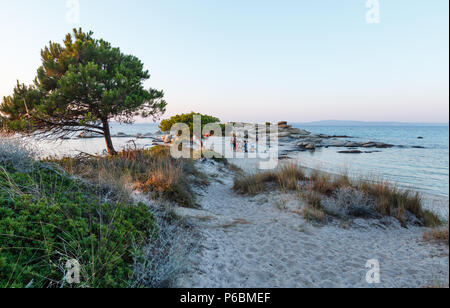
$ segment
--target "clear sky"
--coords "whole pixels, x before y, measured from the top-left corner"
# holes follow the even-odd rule
[[[0,39],[0,96],[10,95],[17,78],[22,82],[31,83],[40,62],[40,51],[50,40],[60,42],[74,26],[94,31],[96,37],[103,38],[124,51],[139,56],[152,76],[147,86],[165,90],[168,105],[167,116],[183,112],[197,111],[214,115],[225,121],[271,121],[284,120],[298,122],[333,119],[342,120],[422,122],[449,122],[449,0],[380,0],[380,24],[369,24],[366,20],[366,0],[225,0],[107,0],[80,0],[80,20],[74,23],[67,16],[66,0],[0,0]]]

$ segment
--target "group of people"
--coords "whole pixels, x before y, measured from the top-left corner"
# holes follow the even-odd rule
[[[249,138],[247,134],[244,138],[244,139],[243,143],[239,141],[237,136],[234,132],[232,135],[231,142],[232,148],[234,152],[237,152],[242,149],[245,153],[249,153]],[[256,136],[256,144],[258,147],[259,138],[258,133]],[[207,138],[211,137],[211,135],[207,134],[205,134],[204,137]],[[197,143],[200,143],[203,147],[203,141],[201,141]],[[196,142],[196,139],[199,139],[194,137],[194,142]]]
[[[238,141],[238,139],[235,133],[233,133],[231,143],[232,143],[233,151],[236,152],[239,150],[239,146],[240,144]],[[248,136],[245,136],[243,145],[243,149],[245,153],[248,153],[249,151],[249,147]],[[256,136],[256,141],[257,145],[259,141],[259,137],[257,134]]]

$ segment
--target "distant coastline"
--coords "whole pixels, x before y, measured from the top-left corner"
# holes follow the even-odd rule
[[[345,127],[357,126],[386,126],[419,127],[449,127],[449,123],[439,123],[417,122],[380,122],[345,120],[321,120],[323,121],[301,122],[290,121],[293,125],[300,126],[310,127],[311,126],[341,126]],[[159,125],[159,122],[141,122],[137,122],[132,125],[147,125],[151,124],[155,125]],[[112,125],[126,126],[114,121],[110,121]]]
[[[330,120],[323,120],[325,121],[303,122],[296,122],[292,124],[307,126],[413,126],[420,127],[429,126],[438,127],[445,126],[449,127],[449,123],[431,123],[409,122],[376,122],[354,121]]]

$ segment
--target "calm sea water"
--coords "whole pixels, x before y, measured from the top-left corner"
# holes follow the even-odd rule
[[[104,138],[86,139],[82,139],[74,138],[70,140],[56,141],[41,141],[33,142],[36,148],[40,150],[42,156],[57,156],[76,155],[82,152],[92,154],[102,154],[106,149]],[[124,133],[131,136],[135,136],[138,134],[154,133],[159,130],[159,123],[151,123],[127,125],[122,125],[115,123],[111,123],[111,134]],[[122,149],[128,146],[134,146],[134,144],[130,143],[130,139],[134,141],[138,147],[148,147],[152,146],[152,140],[148,139],[126,138],[112,138],[113,140],[114,147],[118,150]]]
[[[339,126],[308,127],[303,125],[293,125],[294,127],[303,128],[315,133],[320,133],[336,135],[348,135],[356,138],[353,140],[370,141],[377,141],[405,146],[403,148],[395,147],[391,149],[382,149],[380,153],[362,154],[339,154],[337,148],[320,149],[313,153],[305,152],[295,154],[300,163],[305,166],[335,173],[347,172],[351,174],[374,177],[396,183],[403,187],[414,189],[427,194],[449,198],[449,126],[432,127],[402,126],[386,126],[382,127],[362,126],[343,127]],[[74,139],[61,142],[39,142],[38,144],[45,154],[58,155],[71,155],[79,152],[100,153],[105,149],[104,139]],[[122,132],[129,135],[152,133],[158,131],[158,124],[154,123],[145,124],[121,125],[112,123],[112,134]],[[130,139],[114,138],[113,141],[117,149],[127,146]],[[151,146],[151,140],[145,139],[137,139],[136,144],[141,147]],[[410,148],[413,146],[425,147],[425,149]],[[424,139],[417,139],[420,135]]]
[[[427,194],[440,196],[448,198],[449,194],[449,126],[429,126],[425,127],[411,126],[393,126],[375,127],[369,126],[335,127],[331,126],[321,127],[307,127],[299,125],[294,125],[295,127],[304,128],[314,133],[354,136],[356,141],[378,141],[405,147],[403,148],[395,147],[391,149],[382,149],[379,153],[361,154],[339,154],[340,149],[332,148],[320,149],[314,153],[304,152],[298,153],[297,157],[302,165],[336,173],[346,172],[363,176],[371,176],[399,184],[400,186],[420,191]],[[414,146],[426,147],[424,149],[411,148]]]

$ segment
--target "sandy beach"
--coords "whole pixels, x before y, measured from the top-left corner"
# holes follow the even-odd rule
[[[201,210],[177,208],[176,212],[195,226],[199,230],[201,244],[199,252],[191,255],[190,260],[192,264],[185,275],[178,282],[178,287],[232,287],[236,288],[271,287],[279,288],[288,287],[424,287],[440,285],[448,285],[449,263],[448,247],[423,241],[424,228],[415,227],[403,228],[394,220],[386,220],[383,224],[375,220],[356,220],[349,224],[337,223],[319,226],[307,222],[298,214],[304,205],[294,194],[273,192],[251,197],[236,195],[232,190],[234,174],[213,161],[206,161],[198,164],[203,171],[211,176],[220,180],[212,182],[209,187],[196,191],[200,198]],[[381,269],[381,284],[368,284],[366,280],[366,262],[373,259],[378,259]]]

